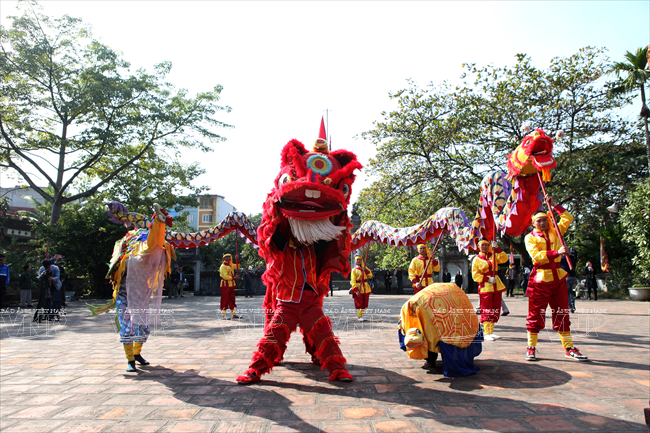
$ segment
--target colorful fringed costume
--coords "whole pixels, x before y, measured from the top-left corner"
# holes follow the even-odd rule
[[[405,303],[401,310],[398,334],[401,348],[406,351],[410,359],[427,359],[427,367],[433,367],[438,354],[442,354],[443,371],[446,376],[464,376],[476,373],[479,369],[473,365],[473,359],[481,353],[482,347],[481,343],[482,339],[478,320],[471,302],[465,293],[453,283],[435,283],[420,291]]]
[[[487,251],[479,253],[472,263],[472,277],[478,284],[481,314],[481,322],[483,324],[486,340],[491,340],[499,337],[493,333],[494,326],[498,321],[500,317],[502,296],[505,287],[497,272],[499,264],[508,262],[508,255],[499,248],[495,250],[496,254],[493,254],[489,242],[484,240],[478,243],[480,248],[483,243],[487,244]]]
[[[360,256],[356,256],[355,259],[356,265],[351,274],[351,288],[350,292],[353,296],[355,308],[357,311],[358,321],[365,321],[364,317],[365,311],[368,307],[370,293],[372,292],[369,282],[373,275],[371,271],[365,267],[365,264]]]
[[[301,142],[292,139],[282,150],[281,170],[276,179],[275,186],[264,204],[261,224],[258,230],[259,252],[266,262],[266,272],[261,276],[268,289],[263,305],[267,312],[264,334],[253,357],[249,369],[236,379],[241,385],[259,381],[260,376],[268,372],[282,359],[290,335],[299,324],[307,350],[314,360],[330,372],[329,380],[353,380],[345,368],[345,361],[333,332],[330,319],[324,315],[322,308],[323,297],[327,294],[331,272],[338,272],[347,276],[351,270],[348,261],[350,250],[350,223],[347,211],[355,169],[360,169],[361,165],[353,153],[340,149],[329,154],[324,136],[324,127],[321,122],[321,133],[312,152],[307,151]]]
[[[163,281],[171,271],[171,261],[175,256],[174,248],[165,241],[165,225],[171,226],[172,220],[160,206],[155,205],[155,212],[150,228],[136,228],[115,243],[107,277],[111,279],[114,290],[112,301],[105,305],[89,305],[93,316],[117,308],[116,322],[119,329],[119,340],[123,345],[128,363],[127,372],[136,371],[135,360],[144,365],[150,364],[141,356],[142,345],[147,341],[150,331],[150,326],[158,326],[162,299]],[[124,207],[123,212],[128,213]]]

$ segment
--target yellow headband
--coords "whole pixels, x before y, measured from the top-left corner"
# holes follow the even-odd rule
[[[362,259],[362,260],[364,259],[360,256],[355,256],[355,262],[357,258],[358,259]]]
[[[536,218],[543,216],[544,217],[548,217],[546,213],[539,211],[541,212],[537,212],[531,217],[532,222],[534,222]]]
[[[227,256],[228,257],[232,258],[232,255],[229,253],[227,253],[223,255],[224,260]]]
[[[483,240],[479,241],[478,245],[480,245],[484,243],[489,245],[491,243],[487,240],[485,239],[481,239]]]

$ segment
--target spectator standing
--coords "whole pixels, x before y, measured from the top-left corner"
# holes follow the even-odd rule
[[[32,278],[30,265],[26,264],[24,267],[24,271],[21,275],[19,284],[20,290],[20,304],[21,308],[32,308]]]
[[[443,278],[442,276],[442,278],[445,283],[451,282],[451,275],[448,271],[448,268],[444,268]]]
[[[10,280],[9,266],[5,264],[6,255],[0,253],[0,309],[4,307],[4,300],[5,296],[6,288]]]
[[[43,266],[38,270],[39,278],[40,280],[48,272],[47,280],[50,282],[51,298],[51,309],[55,310],[57,314],[61,307],[61,288],[60,271],[59,267],[52,263],[52,260],[47,260],[47,259],[42,262]]]
[[[45,258],[38,272],[39,277],[40,294],[39,301],[33,321],[39,323],[43,320],[52,320],[58,317],[58,309],[60,309],[60,296],[58,302],[55,296],[60,293],[60,289],[61,285],[59,268],[49,260]]]
[[[530,268],[526,266],[523,270],[522,283],[522,287],[524,291],[524,296],[527,296],[527,288],[531,272]]]
[[[67,305],[65,301],[66,297],[65,296],[66,291],[70,289],[70,287],[67,273],[61,261],[57,265],[59,268],[60,274],[61,288],[60,293],[61,291],[61,302],[63,307],[67,307]]]
[[[391,273],[388,271],[387,270],[384,279],[385,277],[385,284],[387,292],[388,293],[392,292],[391,291],[391,287],[392,283]]]
[[[463,281],[463,277],[461,271],[459,270],[455,276],[454,281],[456,285],[460,288],[462,288]]]
[[[245,292],[245,298],[249,297],[251,298],[253,297],[252,290],[252,278],[248,269],[247,268],[244,272],[243,277]]]
[[[179,281],[178,285],[177,290],[178,295],[182,298],[185,296],[183,296],[184,284],[184,280],[182,270],[182,268],[177,268],[179,272]]]
[[[587,262],[585,269],[585,274],[586,284],[588,295],[588,300],[591,300],[591,292],[593,289],[594,295],[594,300],[597,301],[597,288],[596,273],[591,262]]]
[[[396,268],[394,272],[394,274],[396,278],[397,284],[396,282],[397,292],[399,294],[403,294],[403,273],[401,269],[400,268]]]
[[[572,313],[575,312],[575,297],[574,290],[578,282],[577,277],[576,271],[575,271],[577,263],[578,257],[576,248],[571,248],[568,256],[563,256],[562,257],[560,267],[568,274],[566,282],[567,282],[567,288],[569,300],[569,306]],[[571,264],[573,269],[570,268],[567,259],[567,257]]]
[[[516,276],[516,267],[514,263],[513,264],[512,263],[507,271],[507,288],[506,297],[514,297],[515,280]]]
[[[180,279],[180,274],[178,268],[175,268],[170,277],[171,282],[170,285],[170,292],[168,297],[169,299],[174,298],[178,298],[178,287]]]

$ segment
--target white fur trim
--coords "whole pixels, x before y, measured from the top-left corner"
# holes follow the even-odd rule
[[[306,244],[311,244],[321,240],[330,241],[338,238],[345,229],[346,227],[336,226],[327,218],[312,220],[302,220],[293,218],[289,218],[289,221],[293,234],[299,242]]]

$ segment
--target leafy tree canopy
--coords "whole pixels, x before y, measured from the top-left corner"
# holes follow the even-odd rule
[[[64,206],[58,225],[38,225],[36,229],[40,238],[47,241],[49,255],[60,254],[66,259],[66,271],[82,276],[88,276],[93,289],[100,292],[105,283],[105,278],[115,242],[127,233],[126,227],[109,222],[104,210],[104,206],[87,203],[83,205],[76,203]]]
[[[641,286],[646,286],[650,285],[650,179],[646,179],[645,181],[636,186],[627,199],[627,205],[621,210],[621,218],[622,224],[625,230],[625,240],[636,247],[636,255],[631,259],[637,268],[637,273],[634,277],[635,283]]]
[[[375,180],[360,196],[359,209],[363,220],[373,219],[399,226],[411,225],[423,220],[443,206],[461,207],[470,219],[474,217],[478,201],[480,181],[488,171],[496,170],[507,171],[507,155],[519,145],[524,134],[519,129],[525,120],[535,128],[542,128],[550,135],[561,129],[565,131],[565,139],[555,145],[554,154],[559,163],[547,188],[557,201],[571,210],[578,220],[573,226],[578,230],[592,230],[612,221],[605,208],[625,195],[627,186],[648,175],[642,134],[632,121],[621,117],[620,109],[631,102],[631,96],[609,92],[612,86],[601,74],[610,64],[602,49],[588,47],[571,56],[553,58],[548,68],[540,69],[532,65],[530,56],[518,54],[513,67],[463,65],[462,84],[430,84],[423,88],[410,81],[407,87],[388,96],[398,104],[396,110],[381,113],[383,120],[375,122],[375,128],[360,135],[377,147],[377,157],[373,158],[367,168]],[[513,239],[514,248],[527,258],[521,239]]]
[[[648,164],[650,168],[650,131],[648,125],[648,119],[650,116],[650,109],[647,107],[645,89],[650,81],[649,54],[648,47],[642,47],[637,49],[635,53],[628,51],[625,53],[626,62],[616,62],[611,66],[611,71],[617,75],[618,81],[611,90],[613,93],[624,94],[639,91],[641,99],[641,105],[640,116],[645,135]]]
[[[191,179],[203,171],[195,164],[185,165],[178,162],[179,150],[195,148],[207,152],[212,148],[202,140],[217,142],[224,140],[215,130],[229,126],[214,118],[218,112],[231,109],[217,105],[222,86],[191,97],[185,89],[178,90],[164,80],[172,67],[168,61],[155,65],[153,74],[141,69],[131,73],[129,63],[116,51],[92,38],[89,27],[79,19],[66,16],[54,19],[36,12],[29,1],[20,3],[23,13],[20,17],[11,17],[11,27],[0,27],[0,63],[3,92],[0,98],[0,132],[3,138],[0,148],[0,165],[17,173],[48,202],[52,203],[51,223],[56,224],[60,217],[63,204],[94,195],[98,192],[148,207],[151,203],[144,196],[168,198],[166,205],[174,204],[171,195],[181,195],[180,187],[187,187],[197,195],[202,189],[190,186]],[[39,179],[45,179],[54,190],[53,195],[38,186]],[[65,197],[64,191],[76,191]]]

